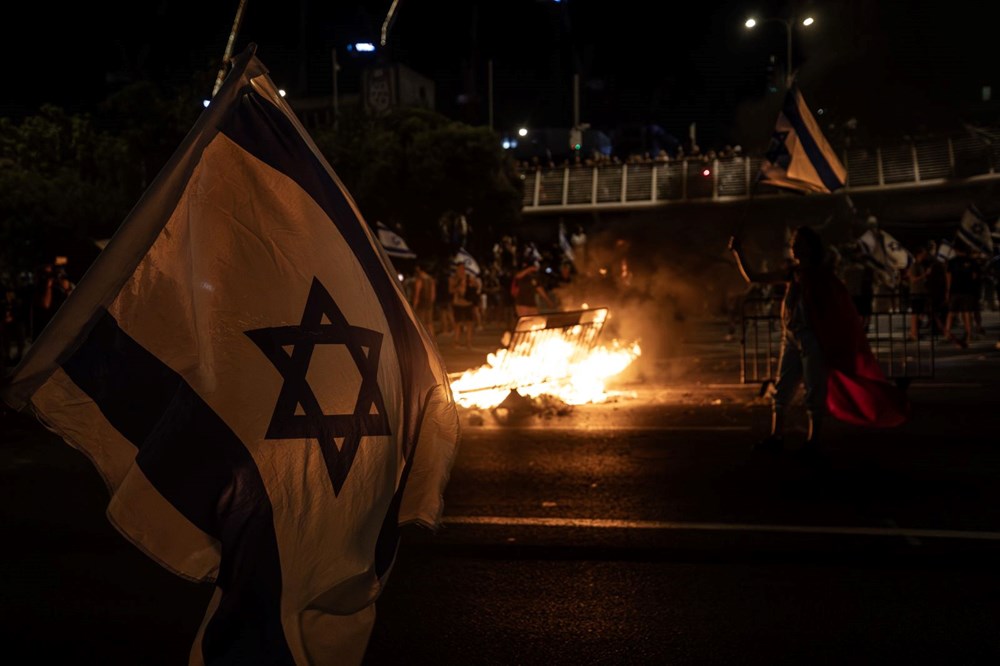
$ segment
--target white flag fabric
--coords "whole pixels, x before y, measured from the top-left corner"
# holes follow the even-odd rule
[[[828,143],[805,102],[797,86],[793,86],[787,92],[765,159],[762,163],[758,177],[758,182],[804,193],[830,193],[845,186],[847,173],[833,149]]]
[[[900,270],[905,270],[913,263],[914,259],[911,252],[888,233],[880,229],[873,228],[866,231],[857,241],[858,245],[862,251],[865,258],[872,266],[874,270],[882,274],[883,281],[890,284],[894,284]]]
[[[90,457],[111,491],[107,517],[133,544],[168,569],[190,580],[215,582],[216,590],[192,647],[189,663],[352,664],[362,660],[374,619],[374,606],[395,557],[399,524],[439,525],[444,490],[460,438],[457,413],[442,361],[408,306],[387,257],[341,183],[278,92],[251,47],[239,57],[218,94],[13,374],[2,395],[13,408],[31,410],[44,424]]]
[[[575,263],[575,256],[573,247],[568,238],[566,232],[565,223],[560,220],[558,231],[558,239],[561,250],[565,259]]]
[[[479,265],[475,258],[463,247],[460,247],[453,259],[453,263],[463,263],[468,273],[476,277],[480,277],[481,273],[481,270]]]
[[[915,260],[911,252],[896,239],[884,231],[880,231],[885,252],[891,267],[897,270],[905,270],[909,268]]]
[[[973,250],[989,256],[993,255],[994,244],[991,232],[985,217],[975,205],[969,205],[963,213],[957,233],[957,237]]]
[[[938,242],[935,257],[940,262],[946,263],[955,256],[955,251],[952,244],[949,240],[943,239]]]
[[[399,234],[392,230],[379,220],[376,226],[379,240],[386,252],[391,258],[408,259],[415,259],[417,255],[411,250],[405,241]]]

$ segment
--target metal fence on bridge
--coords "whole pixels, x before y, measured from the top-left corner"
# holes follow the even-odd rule
[[[779,188],[755,184],[763,157],[737,156],[709,161],[692,158],[677,161],[593,166],[568,166],[526,171],[521,174],[524,182],[523,212],[527,213],[626,206],[638,207],[707,200],[737,200],[751,196],[788,195]],[[953,178],[1000,177],[1000,133],[995,137],[974,135],[917,141],[887,148],[846,150],[840,156],[848,173],[846,191],[853,192],[939,184]]]

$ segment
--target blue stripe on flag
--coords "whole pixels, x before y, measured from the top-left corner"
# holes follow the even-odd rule
[[[818,144],[802,117],[798,103],[801,98],[794,88],[789,90],[786,96],[783,111],[787,119],[794,129],[798,138],[815,170],[826,188],[831,192],[844,186],[831,167],[823,151]]]
[[[223,555],[217,584],[224,594],[203,636],[202,650],[207,664],[224,657],[235,663],[293,663],[280,620],[281,574],[272,510],[263,481],[253,459],[241,441],[183,379],[124,332],[110,314],[103,308],[83,343],[61,367],[82,391],[92,398],[112,426],[139,448],[135,461],[158,492],[196,526],[221,542]]]

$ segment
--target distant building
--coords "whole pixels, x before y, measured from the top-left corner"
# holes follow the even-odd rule
[[[435,110],[435,85],[433,81],[402,64],[396,63],[373,64],[362,72],[362,97],[365,110],[370,114],[381,114],[398,107],[416,107]]]
[[[435,110],[435,85],[433,81],[403,64],[395,63],[373,63],[361,72],[361,91],[337,91],[336,106],[342,115],[349,109],[363,108],[369,114],[383,114],[394,108],[415,107]],[[335,103],[334,96],[323,95],[290,99],[289,102],[305,126],[310,129],[333,124]]]

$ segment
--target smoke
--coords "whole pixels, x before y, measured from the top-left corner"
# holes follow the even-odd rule
[[[571,283],[553,291],[563,309],[608,307],[610,315],[601,338],[604,344],[616,339],[623,343],[639,342],[643,354],[625,373],[624,379],[650,377],[661,379],[679,379],[694,369],[698,359],[692,358],[687,343],[692,342],[693,324],[697,321],[728,316],[735,296],[742,294],[746,287],[726,249],[726,238],[721,236],[701,239],[679,236],[672,240],[661,238],[654,244],[639,236],[604,231],[588,239],[585,256],[577,257],[577,275]]]

